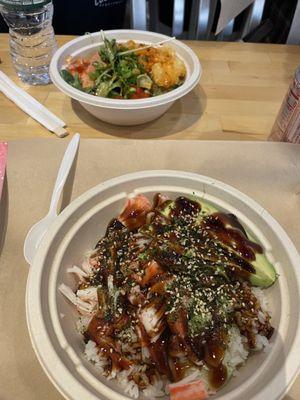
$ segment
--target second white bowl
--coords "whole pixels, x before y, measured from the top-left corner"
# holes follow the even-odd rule
[[[185,82],[179,87],[167,93],[150,98],[134,100],[123,100],[104,98],[91,95],[76,89],[64,81],[60,74],[66,62],[67,57],[85,57],[98,49],[102,42],[101,33],[97,32],[92,34],[82,36],[70,41],[60,48],[53,56],[50,67],[50,73],[53,83],[64,93],[74,99],[79,101],[85,109],[96,117],[106,122],[119,125],[135,125],[145,123],[155,119],[160,116],[170,108],[174,101],[184,96],[192,90],[198,83],[202,73],[201,65],[198,58],[190,48],[181,42],[176,40],[169,44],[180,58],[184,61],[187,71],[187,76]],[[133,30],[110,30],[104,32],[108,39],[114,38],[119,42],[125,42],[130,39],[138,42],[149,43],[155,43],[168,38],[167,36],[153,32]]]

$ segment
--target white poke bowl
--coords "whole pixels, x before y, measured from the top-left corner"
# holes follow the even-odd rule
[[[81,91],[74,88],[63,80],[60,73],[66,63],[66,59],[70,56],[77,57],[85,57],[96,51],[103,42],[100,31],[92,34],[82,36],[70,41],[56,51],[52,59],[50,67],[50,73],[53,83],[65,94],[78,101],[85,109],[96,117],[106,122],[119,125],[135,125],[148,122],[157,118],[167,111],[175,101],[181,98],[191,91],[197,85],[202,73],[202,69],[198,58],[195,54],[188,46],[177,40],[173,41],[168,44],[184,62],[187,70],[187,75],[184,83],[179,87],[167,93],[150,98],[134,100],[121,100],[98,97]],[[107,38],[111,39],[114,38],[120,43],[125,42],[131,39],[135,41],[150,44],[156,43],[168,38],[168,36],[148,31],[130,30],[110,30],[104,32]]]
[[[28,327],[33,347],[41,364],[51,381],[66,399],[75,400],[97,400],[101,399],[122,400],[128,399],[114,380],[108,380],[100,375],[96,368],[84,358],[84,342],[82,336],[76,330],[75,323],[78,317],[74,308],[58,290],[59,284],[64,283],[75,289],[75,280],[66,271],[68,267],[80,264],[87,249],[93,248],[100,237],[104,234],[108,222],[120,212],[128,193],[143,193],[151,198],[155,192],[163,192],[174,198],[183,193],[194,193],[222,210],[234,213],[257,241],[264,246],[268,258],[273,262],[280,276],[277,282],[265,291],[272,314],[272,325],[276,328],[271,340],[270,352],[260,352],[250,357],[231,381],[214,396],[215,400],[252,400],[281,399],[290,387],[298,374],[300,363],[299,355],[300,341],[300,286],[299,269],[300,261],[298,253],[288,236],[274,219],[257,203],[237,190],[223,183],[207,177],[179,171],[149,171],[130,174],[115,178],[101,184],[88,191],[70,204],[57,218],[44,238],[29,273],[26,295],[26,310]]]

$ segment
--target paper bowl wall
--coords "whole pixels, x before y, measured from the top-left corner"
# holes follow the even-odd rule
[[[178,40],[173,41],[168,44],[185,63],[187,71],[187,76],[185,82],[179,87],[165,94],[145,99],[131,100],[121,100],[98,97],[81,91],[74,88],[63,80],[60,73],[66,63],[66,59],[70,56],[75,57],[86,57],[92,53],[97,51],[102,43],[102,39],[100,31],[89,35],[82,36],[70,41],[56,51],[52,59],[50,67],[50,73],[53,83],[65,94],[78,101],[85,109],[96,117],[106,122],[119,125],[135,125],[145,123],[157,118],[163,114],[176,100],[181,98],[191,91],[197,85],[202,73],[202,69],[198,58],[190,48]],[[110,30],[104,32],[107,38],[111,39],[114,38],[119,42],[124,42],[131,40],[148,44],[153,44],[168,38],[167,36],[153,32],[133,30]]]
[[[77,316],[75,309],[57,289],[62,282],[75,288],[73,277],[66,273],[66,269],[74,264],[79,265],[86,250],[93,248],[97,241],[105,232],[106,227],[111,218],[117,215],[124,204],[127,195],[133,192],[146,194],[150,199],[155,192],[163,192],[174,198],[180,194],[193,193],[209,201],[221,209],[236,214],[249,231],[265,248],[269,259],[275,262],[276,268],[280,276],[276,284],[266,290],[272,313],[272,323],[275,328],[275,333],[271,340],[271,350],[267,353],[262,352],[252,355],[238,373],[214,398],[225,400],[254,400],[281,399],[294,380],[299,370],[300,333],[299,328],[300,315],[299,274],[300,260],[296,249],[286,234],[276,221],[261,207],[247,196],[229,186],[210,178],[194,174],[176,171],[149,171],[125,175],[100,184],[87,192],[74,201],[60,214],[43,240],[29,273],[26,296],[27,321],[33,347],[42,366],[52,382],[65,398],[73,400],[87,399],[91,400],[108,399],[115,400],[128,399],[114,381],[109,381],[99,375],[93,365],[86,361],[83,356],[84,345],[82,336],[76,332],[75,324]]]

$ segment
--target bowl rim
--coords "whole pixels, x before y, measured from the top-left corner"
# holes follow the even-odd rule
[[[69,204],[56,219],[43,239],[36,256],[34,262],[29,271],[26,289],[26,314],[27,324],[32,346],[41,365],[50,380],[61,394],[67,399],[85,398],[88,394],[92,400],[98,399],[71,374],[64,363],[60,360],[53,346],[46,330],[42,330],[44,326],[41,304],[36,304],[36,298],[40,299],[41,286],[40,288],[43,269],[40,265],[44,263],[48,250],[60,228],[78,208],[102,191],[119,184],[135,179],[149,177],[178,177],[190,180],[197,180],[203,183],[216,186],[244,203],[257,213],[269,227],[271,226],[278,238],[288,250],[288,254],[293,267],[300,263],[300,256],[294,244],[279,223],[261,206],[253,199],[237,189],[216,179],[194,173],[172,170],[150,170],[131,173],[106,180],[83,193]],[[298,322],[290,349],[286,356],[286,362],[276,372],[276,377],[285,374],[285,387],[281,387],[281,393],[272,393],[272,385],[267,385],[256,399],[263,400],[269,396],[274,399],[280,399],[286,394],[296,378],[300,370],[300,361],[297,355],[297,350],[300,345],[300,318]],[[62,369],[73,386],[65,387],[65,377],[58,374],[56,370],[58,361]],[[300,274],[295,274],[297,287],[300,288]],[[118,394],[117,400],[128,400],[128,397]],[[105,395],[110,392],[117,393],[106,387],[109,391]],[[44,353],[45,345],[47,345],[47,351]],[[80,387],[81,393],[76,392]],[[39,326],[41,321],[43,326]],[[286,377],[286,368],[288,373]]]
[[[58,67],[58,63],[61,56],[68,48],[77,43],[86,40],[87,35],[83,35],[67,42],[55,52],[52,58],[49,69],[51,79],[55,86],[70,97],[87,104],[95,106],[116,109],[140,109],[163,105],[172,102],[190,92],[198,83],[202,74],[202,66],[196,54],[190,47],[178,40],[174,40],[172,43],[186,51],[192,59],[193,67],[190,75],[181,86],[171,91],[161,95],[144,99],[132,99],[126,100],[105,98],[99,97],[86,93],[74,88],[62,79]],[[128,34],[150,36],[155,35],[158,39],[162,40],[170,38],[169,36],[155,32],[129,29],[117,29],[113,30],[105,30],[104,34],[112,37],[117,34]],[[89,33],[91,40],[90,48],[98,46],[102,43],[102,39],[96,43],[92,42],[94,38],[99,38],[100,32]],[[138,40],[138,38],[133,38],[133,40]]]

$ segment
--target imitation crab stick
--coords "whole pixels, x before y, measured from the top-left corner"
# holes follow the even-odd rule
[[[206,390],[205,386],[202,380],[200,379],[198,380],[187,383],[184,383],[180,384],[181,383],[170,384],[169,386],[170,396],[170,400],[204,400],[208,398],[208,394]]]

